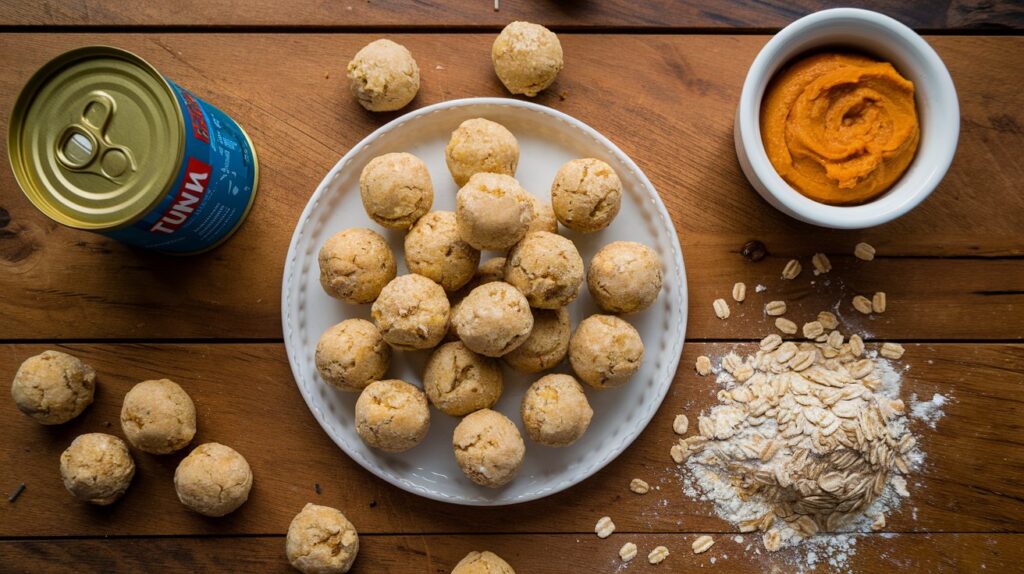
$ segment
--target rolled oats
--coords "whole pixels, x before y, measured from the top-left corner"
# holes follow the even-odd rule
[[[793,321],[786,319],[782,317],[778,317],[775,321],[775,325],[777,329],[786,334],[796,334],[798,330],[797,325]]]
[[[886,524],[885,514],[879,513],[874,516],[874,519],[870,527],[872,531],[880,531],[885,528]]]
[[[788,280],[794,279],[802,272],[802,267],[798,260],[792,258],[785,266],[782,272],[782,278]]]
[[[802,328],[802,332],[805,338],[810,339],[814,339],[823,334],[824,328],[820,322],[816,321],[812,321],[804,324]]]
[[[849,342],[849,347],[851,354],[855,357],[859,357],[863,355],[864,349],[864,344],[862,339],[859,335],[855,334],[850,337]]]
[[[648,493],[650,489],[649,484],[645,481],[639,478],[635,478],[631,480],[629,487],[632,492],[638,494],[643,495]]]
[[[759,345],[761,350],[767,352],[775,350],[778,346],[782,344],[783,340],[779,335],[775,334],[770,334],[760,341]]]
[[[669,555],[669,550],[664,546],[658,546],[649,553],[648,558],[648,562],[653,565],[654,564],[658,564],[665,560]]]
[[[762,538],[764,546],[769,552],[775,552],[781,549],[782,543],[781,534],[779,530],[773,528],[764,533]]]
[[[620,558],[624,562],[628,562],[635,558],[638,550],[636,544],[632,542],[627,542],[620,548],[619,553]]]
[[[838,321],[834,314],[830,312],[826,311],[820,311],[817,316],[817,321],[826,329],[832,330],[838,328]]]
[[[708,375],[711,371],[712,365],[710,359],[706,356],[702,355],[697,357],[695,364],[695,369],[698,374],[702,376]]]
[[[844,342],[844,338],[841,332],[837,330],[832,330],[829,334],[826,340],[829,347],[833,349],[838,350],[842,348]]]
[[[707,535],[700,535],[692,544],[692,549],[695,554],[700,554],[705,552],[713,546],[715,542],[711,536]]]
[[[885,292],[876,292],[873,296],[871,301],[872,309],[874,313],[884,313],[886,309],[886,296]]]
[[[812,263],[814,267],[814,275],[818,275],[828,273],[832,268],[831,264],[827,256],[823,253],[815,253],[812,257]]]
[[[780,316],[786,313],[787,307],[786,302],[779,300],[769,302],[765,306],[765,312],[770,316]]]
[[[900,359],[903,355],[905,351],[904,347],[897,343],[886,342],[882,346],[879,352],[883,357],[890,359]]]
[[[688,455],[688,450],[685,445],[676,444],[671,447],[670,451],[670,455],[673,461],[677,464],[682,464],[686,459]]]
[[[719,298],[714,300],[713,305],[715,313],[718,318],[723,320],[727,319],[730,315],[730,310],[728,305],[724,299]]]
[[[684,414],[679,414],[674,418],[673,425],[673,430],[676,434],[680,435],[684,435],[688,430],[689,422],[687,416]]]
[[[599,538],[605,539],[615,531],[615,526],[610,517],[604,516],[598,520],[595,526],[595,532]]]
[[[854,249],[854,255],[859,259],[866,261],[872,261],[875,256],[875,248],[869,244],[864,242],[861,242],[856,245]]]
[[[854,308],[858,311],[863,314],[872,314],[872,301],[861,295],[858,295],[853,298],[852,303]]]
[[[742,282],[738,282],[734,284],[732,291],[732,298],[737,302],[742,302],[745,300],[746,292],[746,284]]]

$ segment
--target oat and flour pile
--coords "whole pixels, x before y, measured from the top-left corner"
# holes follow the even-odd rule
[[[730,352],[720,360],[718,370],[707,357],[699,357],[696,370],[703,376],[714,370],[723,389],[718,392],[718,403],[697,419],[697,434],[680,440],[672,450],[672,458],[683,466],[685,488],[688,493],[714,502],[718,514],[746,533],[759,532],[765,548],[772,552],[801,542],[820,532],[879,530],[885,526],[885,512],[906,494],[906,477],[923,457],[907,427],[907,408],[899,397],[900,375],[891,362],[901,358],[904,349],[895,343],[883,343],[877,352],[866,349],[860,336],[843,334],[833,313],[823,312],[815,320],[804,325],[802,342],[784,341],[777,333],[763,338],[756,353],[745,357]],[[816,271],[826,267],[815,262]]]

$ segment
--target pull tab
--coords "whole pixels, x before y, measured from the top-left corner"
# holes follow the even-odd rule
[[[109,140],[107,132],[116,110],[116,102],[107,94],[101,91],[95,91],[90,93],[79,120],[67,126],[57,140],[56,158],[60,164],[71,171],[92,173],[119,184],[123,176],[135,172],[136,166],[133,156],[129,148],[115,144]]]

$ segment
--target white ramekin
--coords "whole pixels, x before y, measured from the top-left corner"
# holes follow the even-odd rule
[[[926,198],[943,178],[954,156],[960,129],[959,107],[955,87],[945,65],[926,41],[908,27],[885,15],[861,9],[840,8],[821,11],[797,20],[776,34],[757,55],[744,82],[734,128],[735,147],[741,168],[752,185],[770,204],[794,218],[820,226],[841,229],[861,229],[888,222],[906,213]],[[885,194],[866,204],[854,206],[832,206],[815,201],[800,194],[781,178],[770,163],[761,138],[759,119],[761,103],[767,84],[781,67],[802,53],[827,47],[853,49],[891,62],[900,73],[915,84],[921,139],[915,158],[902,178]]]

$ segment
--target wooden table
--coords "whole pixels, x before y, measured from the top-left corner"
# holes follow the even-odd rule
[[[163,72],[234,116],[253,136],[264,174],[254,211],[237,235],[222,248],[195,258],[165,258],[54,224],[28,204],[8,168],[0,170],[0,371],[8,381],[22,360],[47,348],[65,349],[95,366],[101,375],[95,404],[79,418],[57,428],[42,427],[17,412],[11,400],[0,400],[0,492],[27,485],[15,503],[0,502],[0,571],[288,571],[282,539],[291,517],[309,500],[341,508],[360,529],[358,572],[447,573],[468,550],[489,548],[509,560],[520,573],[618,572],[617,548],[630,539],[646,550],[663,543],[673,552],[660,571],[790,571],[782,558],[743,553],[709,504],[685,497],[668,454],[672,417],[687,404],[691,418],[714,401],[714,384],[692,372],[695,357],[759,338],[771,329],[754,295],[725,322],[714,317],[711,302],[741,279],[791,303],[790,317],[806,317],[860,292],[887,291],[890,310],[869,319],[847,311],[852,327],[907,346],[904,396],[940,393],[952,399],[935,428],[914,424],[928,457],[924,469],[910,480],[911,497],[882,533],[861,536],[851,566],[860,572],[1019,571],[1024,560],[1024,210],[1024,11],[1017,2],[855,2],[888,12],[923,32],[947,64],[959,91],[962,119],[959,152],[945,180],[929,200],[899,221],[860,232],[827,231],[798,223],[769,207],[753,192],[738,168],[732,145],[733,115],[746,69],[772,32],[824,3],[740,3],[504,0],[496,13],[489,0],[417,2],[278,0],[0,2],[0,105],[4,134],[14,97],[33,71],[54,55],[84,44],[110,44],[138,52]],[[369,114],[357,106],[345,87],[344,65],[360,46],[383,35],[409,46],[422,68],[422,91],[409,109],[453,98],[504,95],[487,57],[496,30],[514,18],[541,22],[560,32],[568,64],[555,85],[535,100],[581,119],[610,137],[639,164],[660,191],[682,241],[691,295],[688,341],[672,390],[649,429],[618,460],[583,484],[550,498],[510,508],[464,508],[420,499],[377,480],[338,450],[310,415],[293,382],[282,345],[279,300],[284,255],[300,210],[322,177],[347,149],[396,114]],[[257,476],[251,498],[241,510],[221,520],[204,519],[179,505],[170,480],[180,456],[137,456],[138,473],[124,500],[106,509],[78,504],[64,490],[57,470],[59,453],[81,432],[117,433],[121,397],[137,381],[168,376],[185,385],[199,408],[198,442],[220,440],[245,453]],[[785,260],[825,251],[834,263],[831,284],[779,280]],[[766,242],[771,256],[752,264],[738,253],[744,242],[756,238]],[[714,551],[695,557],[688,548],[696,533],[718,534]],[[851,247],[862,239],[876,246],[880,255],[871,265],[853,260]],[[627,483],[640,474],[662,488],[642,498],[628,492]],[[607,541],[593,535],[594,522],[612,514],[619,531]],[[656,571],[639,557],[630,571]]]

